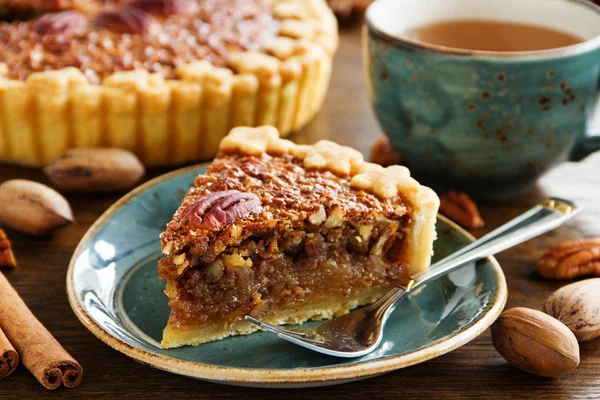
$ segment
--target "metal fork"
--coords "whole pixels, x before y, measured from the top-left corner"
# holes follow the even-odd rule
[[[558,227],[582,210],[571,201],[555,198],[550,198],[502,226],[433,265],[427,270],[412,276],[408,284],[395,287],[376,302],[372,304],[309,328],[284,328],[263,322],[250,316],[244,317],[249,321],[285,340],[318,352],[333,356],[350,358],[363,356],[373,351],[380,344],[385,324],[394,307],[407,297],[416,289],[442,276],[473,262],[486,258]]]

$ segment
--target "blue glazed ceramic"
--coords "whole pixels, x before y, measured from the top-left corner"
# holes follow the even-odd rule
[[[377,0],[367,11],[365,36],[368,82],[373,105],[380,124],[416,177],[438,189],[461,189],[479,197],[491,197],[514,194],[528,189],[550,166],[566,157],[576,147],[578,155],[600,149],[600,139],[585,137],[596,100],[600,71],[600,8],[588,2],[571,0],[401,0]],[[417,42],[397,36],[408,29],[434,22],[457,19],[494,19],[543,25],[573,33],[587,41],[573,46],[550,50],[508,53],[460,50]]]
[[[471,265],[429,284],[397,307],[387,325],[383,342],[375,352],[358,359],[340,359],[313,352],[281,340],[273,335],[259,332],[246,336],[233,337],[195,347],[161,349],[159,345],[169,314],[167,297],[163,292],[165,283],[158,278],[157,262],[161,258],[159,235],[174,213],[197,174],[205,170],[200,166],[178,171],[156,179],[135,190],[116,203],[90,228],[74,253],[67,275],[67,290],[70,303],[79,320],[96,336],[115,349],[145,364],[171,372],[205,380],[235,385],[273,387],[301,387],[331,385],[369,377],[419,363],[456,349],[477,337],[497,318],[505,304],[507,295],[506,283],[501,268],[493,258],[476,268]],[[438,220],[438,238],[434,245],[436,260],[472,242],[472,237],[447,220]]]

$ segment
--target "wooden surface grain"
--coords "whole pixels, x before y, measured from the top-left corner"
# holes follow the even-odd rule
[[[50,237],[33,238],[8,230],[20,265],[13,271],[7,271],[6,275],[38,318],[85,368],[85,376],[80,387],[72,390],[62,389],[52,392],[45,390],[22,365],[11,377],[0,381],[0,399],[62,398],[67,399],[166,399],[201,398],[224,399],[253,398],[267,399],[292,398],[332,399],[417,398],[519,399],[600,398],[600,339],[581,345],[581,364],[575,372],[561,379],[547,379],[525,374],[507,365],[494,349],[488,331],[469,344],[451,353],[419,365],[355,383],[315,389],[285,391],[239,388],[207,383],[163,372],[140,364],[103,344],[81,325],[69,307],[65,292],[65,274],[70,257],[80,239],[97,217],[123,194],[110,195],[68,195],[78,222]],[[533,273],[535,262],[546,248],[567,239],[600,235],[600,157],[595,157],[586,163],[566,164],[547,175],[533,192],[521,197],[487,202],[480,206],[487,226],[473,233],[478,236],[519,214],[548,194],[581,201],[587,209],[569,225],[498,255],[508,280],[509,296],[507,307],[524,306],[540,309],[548,295],[565,283],[542,280]],[[363,76],[359,26],[342,31],[341,47],[336,58],[332,85],[323,110],[314,122],[302,132],[291,137],[298,142],[309,143],[325,138],[356,147],[367,155],[370,147],[380,133],[368,100]],[[0,181],[16,178],[24,178],[47,182],[38,170],[0,165]],[[165,171],[152,171],[147,178],[153,177]]]

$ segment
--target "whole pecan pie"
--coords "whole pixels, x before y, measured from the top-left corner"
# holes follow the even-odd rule
[[[134,150],[147,165],[169,165],[210,158],[216,153],[218,144],[231,128],[238,126],[274,125],[284,134],[303,127],[321,107],[328,85],[332,58],[337,46],[337,24],[324,0],[0,0],[0,161],[37,165],[47,164],[71,147],[115,146]]]
[[[329,318],[376,300],[395,285],[408,282],[409,276],[429,266],[439,200],[434,192],[411,178],[407,168],[399,166],[384,167],[366,162],[358,151],[324,140],[312,146],[298,145],[280,138],[275,127],[254,128],[236,128],[221,142],[218,156],[204,174],[199,175],[161,237],[162,250],[166,257],[159,262],[159,276],[167,281],[166,290],[171,311],[161,344],[166,348],[197,344],[255,331],[257,327],[243,319],[249,315],[274,324],[300,323],[309,319]]]

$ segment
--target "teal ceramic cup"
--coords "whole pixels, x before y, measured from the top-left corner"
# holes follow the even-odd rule
[[[553,165],[569,157],[581,157],[600,148],[600,138],[591,134],[591,121],[598,96],[600,77],[600,8],[585,0],[377,0],[366,10],[365,57],[369,90],[376,115],[382,127],[415,177],[439,190],[454,189],[465,191],[478,197],[497,197],[521,193],[532,187],[538,178]],[[409,29],[437,22],[467,19],[497,20],[539,25],[568,32],[584,39],[580,44],[556,49],[524,52],[495,52],[462,50],[433,45],[402,38],[402,33]]]

